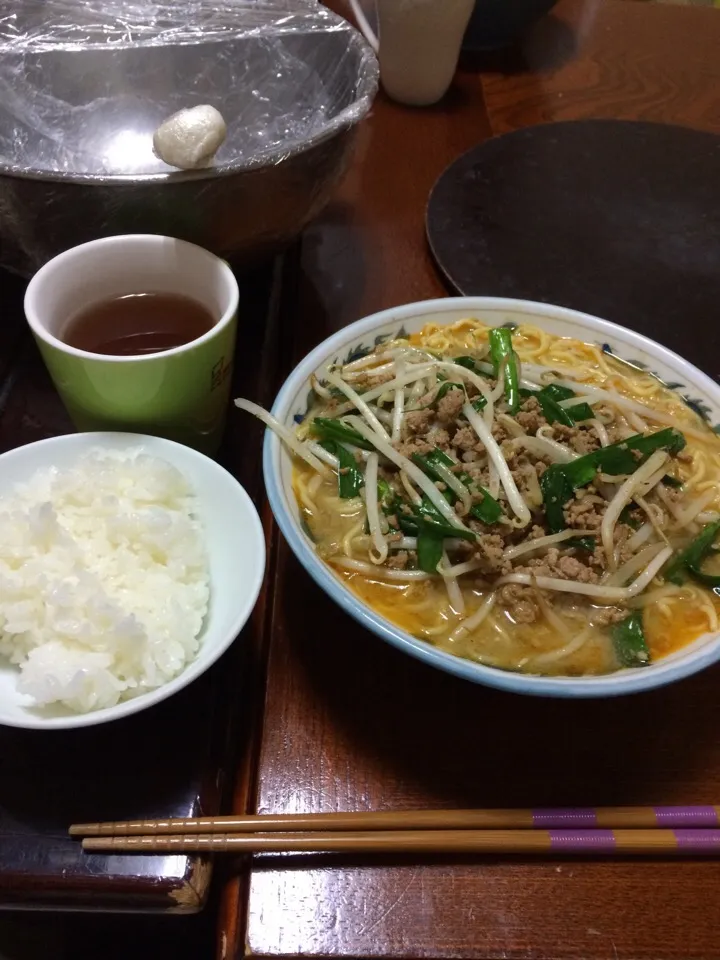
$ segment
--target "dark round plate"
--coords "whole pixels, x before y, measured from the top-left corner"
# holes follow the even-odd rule
[[[707,354],[720,340],[717,321],[720,317],[720,136],[668,125],[623,121],[590,120],[540,125],[492,139],[464,154],[442,174],[431,193],[427,210],[427,234],[432,252],[450,287],[464,295],[508,296],[554,303],[594,314],[640,331],[667,344],[715,376],[720,370],[720,354]]]

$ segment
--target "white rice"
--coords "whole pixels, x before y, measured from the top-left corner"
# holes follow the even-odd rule
[[[40,471],[8,496],[0,497],[0,655],[20,668],[18,687],[38,704],[61,703],[79,713],[114,705],[169,682],[195,657],[209,600],[209,574],[202,527],[196,516],[196,498],[184,476],[171,464],[137,450],[124,451],[94,450],[80,459],[72,469]]]

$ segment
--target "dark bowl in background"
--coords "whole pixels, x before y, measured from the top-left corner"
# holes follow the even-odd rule
[[[509,46],[520,38],[524,31],[554,6],[557,0],[476,0],[476,4],[465,34],[462,50],[473,51],[494,50]]]

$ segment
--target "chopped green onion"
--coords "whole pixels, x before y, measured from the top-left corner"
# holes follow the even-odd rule
[[[447,393],[451,389],[455,388],[464,392],[463,384],[450,381],[443,377],[444,382],[443,382],[432,400],[428,403],[423,405],[410,408],[406,408],[406,412],[412,412],[416,410],[420,410],[429,409],[435,406]]]
[[[668,474],[663,477],[661,482],[666,486],[676,489],[683,487],[683,482],[677,478],[673,476]]]
[[[476,362],[471,356],[463,356],[459,357],[453,358],[452,362],[461,366],[481,376],[488,376],[485,372],[478,367]]]
[[[435,450],[425,455],[417,453],[412,453],[411,458],[416,465],[435,481],[440,482],[444,482],[441,477],[434,468],[436,462],[445,463],[447,459],[437,447]],[[454,499],[454,494],[449,489],[443,492],[451,495]],[[438,458],[439,454],[443,459]],[[452,459],[449,464],[453,464]]]
[[[644,667],[650,663],[651,657],[644,633],[641,611],[636,611],[625,619],[613,625],[610,631],[617,659],[622,667]]]
[[[482,502],[474,503],[470,510],[470,515],[486,524],[493,524],[497,522],[502,515],[502,509],[498,501],[484,488],[476,483],[476,488],[483,496]]]
[[[416,536],[418,532],[417,523],[408,515],[399,510],[396,515],[398,521],[398,525],[401,531],[409,536]]]
[[[549,383],[542,388],[540,392],[541,393],[557,402],[559,402],[570,399],[576,395],[572,389],[555,383]]]
[[[642,526],[643,521],[638,514],[637,508],[634,504],[630,504],[623,509],[618,518],[620,522],[625,524],[635,531]]]
[[[408,532],[412,532],[417,538],[417,547],[418,567],[425,572],[435,573],[442,556],[444,539],[453,538],[460,538],[473,542],[477,539],[473,531],[460,529],[449,525],[443,521],[438,522],[434,519],[433,514],[438,515],[427,498],[423,498],[423,503],[420,509],[425,515],[417,514],[411,518],[406,515],[397,514],[401,528]],[[427,510],[428,505],[432,511]]]
[[[455,527],[447,523],[444,518],[440,515],[427,497],[423,496],[421,503],[416,507],[397,498],[394,507],[400,529],[410,536],[416,536],[422,530],[440,539],[451,538],[465,539],[472,543],[477,539],[476,534],[469,530]],[[412,512],[408,514],[401,509],[402,505],[411,506]]]
[[[620,442],[599,449],[568,463],[550,465],[540,480],[548,525],[553,532],[558,532],[566,528],[564,513],[565,504],[572,498],[574,489],[586,486],[592,482],[598,470],[614,475],[625,473],[631,474],[641,466],[655,450],[666,448],[672,454],[681,451],[686,443],[684,436],[673,428],[667,428],[650,435],[636,435]]]
[[[435,536],[423,529],[419,529],[417,536],[417,557],[419,569],[429,573],[436,573],[438,564],[442,558],[443,548],[443,543],[442,539]]]
[[[325,440],[320,443],[327,451],[337,457],[339,463],[338,478],[338,494],[341,499],[350,499],[358,496],[364,483],[364,476],[353,454],[348,451],[339,442],[332,440]]]
[[[413,518],[416,530],[417,544],[418,567],[425,572],[435,573],[442,556],[444,539],[457,537],[471,541],[477,540],[475,534],[470,531],[453,527],[443,522],[439,523],[427,516],[418,516]]]
[[[676,454],[684,448],[686,442],[683,434],[673,428],[666,428],[649,435],[637,435],[599,449],[562,466],[565,473],[574,488],[585,486],[591,483],[598,470],[613,475],[634,473],[656,450],[665,449],[672,454]]]
[[[665,578],[671,582],[678,584],[683,583],[683,573],[686,569],[694,578],[704,585],[713,589],[720,587],[720,575],[714,575],[703,572],[701,568],[703,562],[708,555],[714,551],[714,544],[720,530],[720,519],[705,526],[698,536],[682,551],[674,557],[666,567],[664,573]]]
[[[560,402],[571,398],[575,396],[574,390],[551,382],[539,391],[527,390],[522,388],[518,391],[520,396],[523,400],[533,396],[537,399],[549,424],[557,422],[567,426],[572,426],[575,422],[593,418],[595,415],[590,405],[584,402],[567,407],[561,407]]]
[[[574,537],[567,540],[563,543],[563,547],[572,547],[588,553],[593,553],[596,547],[596,538],[592,536],[586,536],[584,537]]]
[[[396,500],[394,506],[400,528],[404,532],[411,536],[415,536],[418,531],[418,518],[426,517],[440,524],[446,524],[445,520],[425,494],[423,494],[419,505],[410,504],[398,496]],[[403,507],[407,508],[408,512],[403,511]],[[451,525],[447,524],[449,530]]]
[[[540,485],[544,504],[547,523],[551,531],[555,533],[564,530],[567,526],[564,513],[565,504],[572,498],[574,488],[563,469],[561,464],[553,464],[543,473],[540,479]]]
[[[576,422],[595,418],[595,414],[590,405],[586,402],[582,402],[562,409],[569,415],[572,420]]]
[[[445,524],[446,522],[444,518],[439,512],[426,494],[422,494],[421,501],[419,505],[415,508],[414,512],[423,515],[421,516],[427,517],[436,522]]]
[[[512,344],[512,333],[508,328],[500,327],[491,330],[489,335],[490,349],[490,355],[496,375],[499,375],[501,367],[503,367],[504,392],[511,414],[517,413],[520,405],[519,382],[519,361]]]
[[[463,385],[460,383],[449,381],[444,381],[440,387],[432,402],[432,406],[437,403],[452,389],[458,389],[464,393]]]
[[[321,439],[336,441],[350,444],[363,449],[373,451],[374,446],[358,432],[338,420],[327,418],[315,417],[310,424],[311,431]]]
[[[377,486],[378,502],[381,508],[386,512],[390,511],[394,497],[394,492],[389,483],[383,477],[378,477]]]
[[[439,523],[427,516],[419,516],[417,519],[418,526],[421,531],[427,532],[441,539],[450,538],[464,539],[470,542],[475,542],[477,538],[476,534],[470,530],[455,527],[445,523]]]
[[[567,426],[573,426],[574,422],[568,411],[561,407],[557,401],[550,396],[546,394],[542,390],[538,392],[537,397],[544,415],[549,424],[558,423]]]
[[[456,474],[459,480],[472,492],[476,491],[482,495],[482,501],[473,504],[469,514],[484,523],[489,524],[496,523],[502,515],[502,508],[496,499],[466,472],[462,471]],[[450,468],[457,466],[458,462],[437,447],[427,455],[413,454],[412,459],[424,472],[434,480],[444,482],[442,476],[433,468],[438,463]],[[450,503],[455,503],[457,498],[452,490],[447,489],[442,493]]]

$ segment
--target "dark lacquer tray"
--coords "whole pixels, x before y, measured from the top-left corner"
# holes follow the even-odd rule
[[[237,643],[208,674],[168,701],[135,716],[104,725],[69,731],[28,731],[0,726],[0,907],[195,912],[206,901],[211,871],[208,860],[184,856],[88,856],[67,835],[68,824],[79,821],[188,816],[219,812],[227,780],[232,781],[247,740],[242,706],[248,702],[252,670],[252,620]],[[23,281],[0,273],[0,451],[73,429],[28,334],[22,315]],[[234,385],[265,403],[274,378],[267,368],[276,354],[262,346],[275,333],[268,310],[273,270],[269,267],[241,280],[242,318]],[[221,460],[257,500],[261,489],[257,452],[262,431],[230,418]]]

